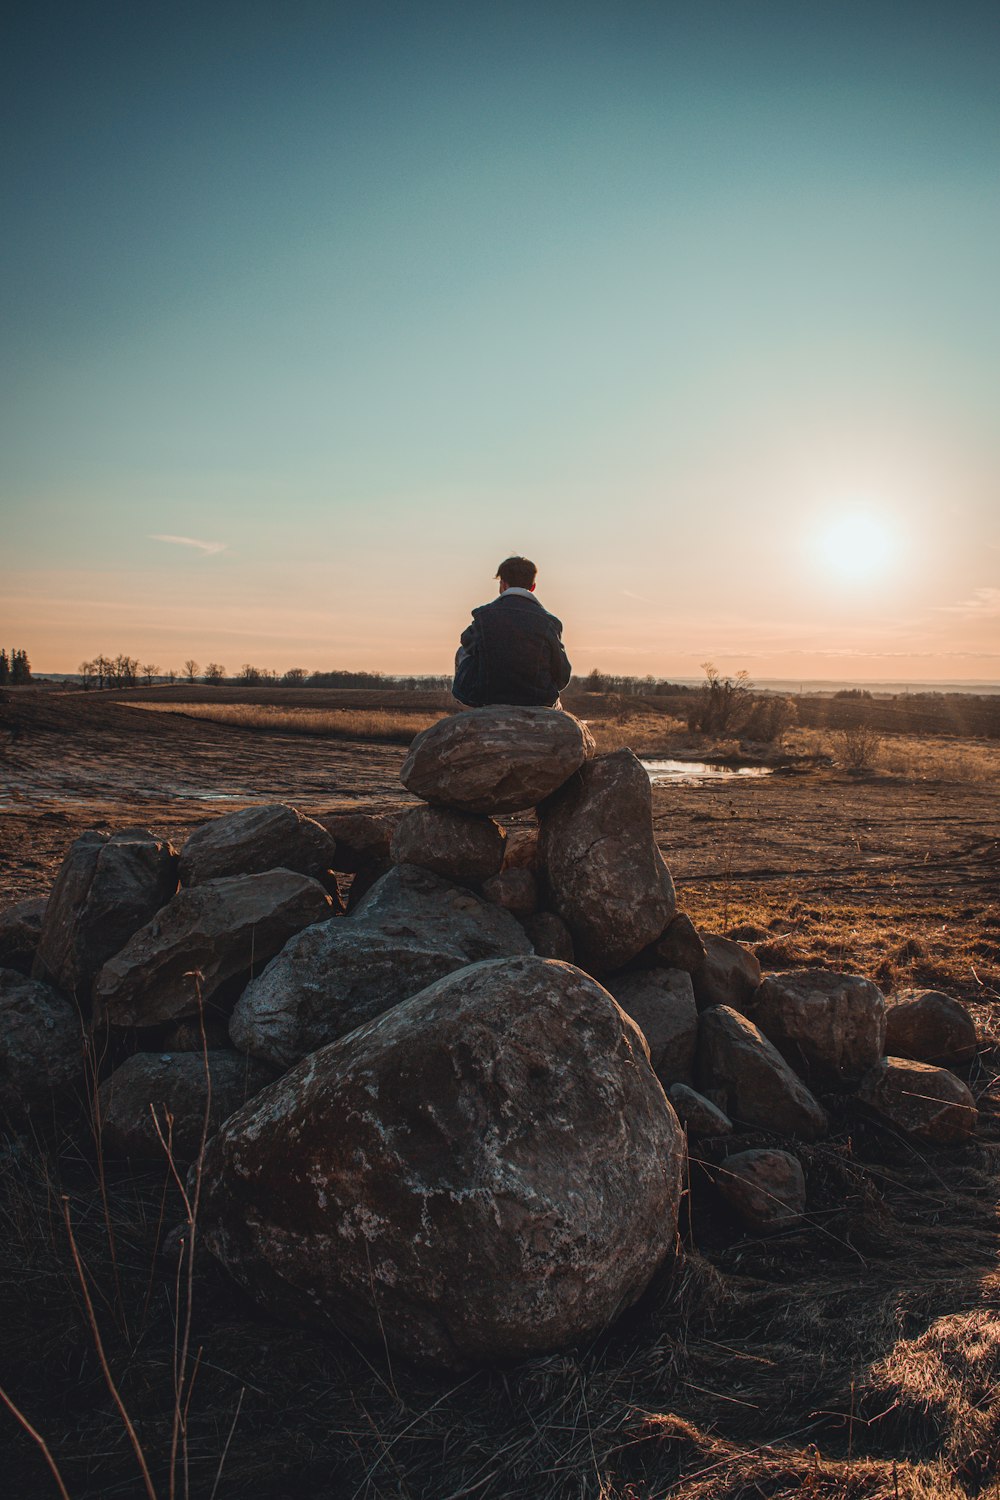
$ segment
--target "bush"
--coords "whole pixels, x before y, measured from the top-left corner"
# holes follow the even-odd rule
[[[878,763],[883,745],[882,736],[873,728],[861,724],[850,728],[838,731],[833,736],[837,760],[845,767],[852,770],[871,770]]]

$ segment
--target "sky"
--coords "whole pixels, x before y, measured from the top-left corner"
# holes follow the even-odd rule
[[[602,0],[324,0],[35,4],[9,8],[0,57],[0,642],[27,650],[35,671],[74,671],[83,659],[123,652],[165,669],[199,663],[446,673],[471,607],[492,597],[499,560],[524,553],[539,564],[538,598],[558,616],[576,670],[695,677],[704,661],[756,678],[1000,682],[1000,6],[963,0]]]

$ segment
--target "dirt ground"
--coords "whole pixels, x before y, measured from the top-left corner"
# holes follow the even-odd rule
[[[937,983],[969,1002],[987,1002],[1000,992],[1000,802],[995,785],[906,779],[882,774],[854,774],[814,765],[808,770],[712,785],[654,787],[655,834],[676,882],[681,903],[700,925],[757,942],[765,968],[828,960],[873,975],[889,990],[911,983]],[[180,846],[194,826],[220,813],[261,801],[288,801],[307,813],[350,809],[392,814],[413,803],[398,782],[404,747],[258,732],[169,713],[150,713],[98,694],[20,691],[0,708],[0,904],[46,893],[71,840],[87,827],[111,830],[139,823]]]

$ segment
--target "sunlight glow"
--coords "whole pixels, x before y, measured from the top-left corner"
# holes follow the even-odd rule
[[[817,541],[817,551],[825,566],[843,580],[862,581],[879,577],[888,572],[898,551],[898,539],[890,525],[881,516],[865,511],[852,509],[829,519],[821,529]]]

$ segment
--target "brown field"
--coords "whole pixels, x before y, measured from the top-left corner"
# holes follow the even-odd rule
[[[765,969],[823,963],[873,976],[889,994],[913,984],[937,986],[970,1005],[985,1042],[967,1078],[982,1108],[981,1139],[965,1149],[938,1154],[837,1114],[831,1140],[801,1151],[812,1205],[807,1227],[772,1239],[737,1238],[718,1214],[694,1160],[682,1255],[613,1331],[592,1347],[448,1382],[323,1335],[275,1323],[247,1302],[206,1255],[196,1266],[192,1349],[202,1350],[187,1420],[190,1494],[347,1500],[498,1500],[550,1496],[560,1500],[749,1500],[749,1496],[1000,1497],[1000,1236],[997,1225],[1000,1063],[1000,742],[879,724],[868,766],[852,772],[838,736],[856,725],[838,705],[838,722],[807,723],[785,737],[783,772],[761,780],[654,789],[655,830],[684,906],[699,926],[753,943]],[[117,695],[16,691],[0,709],[0,904],[47,891],[69,842],[82,830],[143,824],[178,843],[204,818],[257,801],[288,800],[307,813],[348,807],[390,813],[412,801],[397,784],[406,738],[448,708],[441,695],[351,693],[178,688]],[[181,1215],[167,1172],[134,1174],[100,1161],[92,1143],[54,1131],[44,1139],[11,1138],[3,1153],[0,1381],[47,1440],[73,1497],[149,1494],[107,1387],[76,1279],[60,1207],[66,1195],[108,1361],[149,1463],[156,1494],[165,1496],[173,1404],[172,1369],[177,1291],[156,1246]],[[590,721],[600,744],[671,756],[718,750],[689,735],[674,704],[635,706],[589,696],[566,704]],[[14,1494],[57,1493],[37,1446],[1,1412],[5,1476]]]

